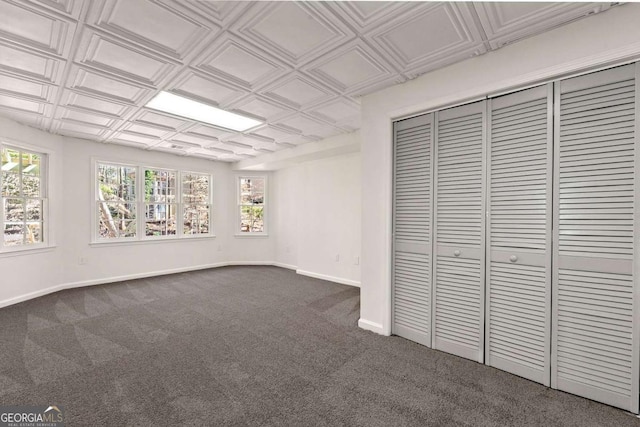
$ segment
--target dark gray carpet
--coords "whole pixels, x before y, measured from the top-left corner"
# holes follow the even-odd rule
[[[70,426],[260,425],[457,426],[640,426],[640,420],[628,413],[548,388],[480,364],[426,348],[398,337],[383,337],[358,329],[359,289],[296,275],[293,271],[270,267],[229,267],[59,292],[0,310],[0,405],[63,405]]]

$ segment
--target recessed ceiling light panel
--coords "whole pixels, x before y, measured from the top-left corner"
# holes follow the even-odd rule
[[[264,122],[227,111],[196,101],[164,91],[161,91],[152,99],[146,105],[146,107],[208,124],[237,131],[244,131],[262,124]]]

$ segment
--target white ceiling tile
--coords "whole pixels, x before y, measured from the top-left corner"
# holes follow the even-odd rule
[[[400,11],[408,8],[410,2],[392,1],[337,1],[328,3],[328,6],[333,9],[338,16],[345,20],[358,32],[365,33],[383,23],[384,23]]]
[[[207,103],[213,103],[219,105],[225,105],[243,95],[243,89],[220,80],[216,80],[216,77],[198,74],[191,70],[187,70],[183,75],[177,78],[173,84],[169,85],[168,90],[184,96],[201,100]]]
[[[205,17],[217,24],[225,27],[229,25],[241,14],[246,13],[246,9],[250,7],[254,3],[247,1],[224,1],[202,0],[192,0],[185,4],[185,6],[191,8],[199,14],[200,16]]]
[[[95,112],[105,114],[109,114],[121,117],[129,111],[129,106],[86,95],[66,90],[60,105],[63,106],[67,105],[88,111],[89,112]]]
[[[360,40],[356,40],[306,65],[303,69],[329,86],[344,94],[357,95],[369,91],[371,87],[378,87],[381,83],[389,84],[400,80],[392,67],[385,62],[381,57]]]
[[[0,42],[0,70],[5,72],[18,74],[30,78],[39,79],[49,83],[57,83],[59,75],[60,61],[56,60],[51,57],[23,47],[15,46]]]
[[[111,142],[122,141],[126,141],[145,145],[150,146],[160,143],[162,141],[158,138],[156,138],[146,134],[118,131],[113,134],[109,139]]]
[[[73,67],[70,76],[70,83],[68,87],[94,94],[110,97],[120,101],[132,104],[137,104],[148,92],[147,88],[130,83],[117,80],[111,76],[106,76],[99,72],[78,67]]]
[[[49,85],[43,84],[36,81],[32,81],[21,78],[0,74],[0,92],[4,92],[6,94],[10,94],[32,98],[34,101],[47,102],[50,96],[51,88]]]
[[[58,55],[65,55],[68,51],[75,25],[65,20],[37,8],[30,7],[29,5],[12,1],[2,1],[0,5],[0,33],[16,43]]]
[[[20,123],[28,125],[35,128],[44,129],[44,118],[42,114],[16,110],[9,108],[4,108],[0,107],[0,115],[11,119]]]
[[[338,99],[330,101],[314,108],[310,109],[310,113],[319,116],[319,118],[333,123],[339,125],[343,123],[347,123],[360,116],[360,106],[347,98],[338,98]]]
[[[94,32],[86,31],[80,45],[76,59],[79,62],[109,73],[115,73],[122,77],[136,81],[147,85],[154,86],[174,68],[174,64],[154,55],[148,51],[143,51],[130,45],[125,44],[119,41],[113,40]]]
[[[385,53],[395,60],[405,75],[412,77],[425,70],[463,59],[475,54],[485,53],[486,49],[479,30],[475,24],[468,5],[463,3],[414,3],[413,8],[382,26],[372,34],[372,38]]]
[[[340,45],[355,37],[354,33],[339,20],[328,18],[329,12],[321,2],[262,2],[251,9],[249,13],[245,14],[232,29],[243,35],[270,52],[275,52],[291,65],[297,66]]]
[[[317,103],[335,96],[332,92],[307,78],[299,74],[294,74],[286,78],[278,81],[269,87],[263,89],[263,95],[273,100],[284,104],[296,109],[303,108],[311,104]]]
[[[187,133],[181,133],[173,136],[171,139],[177,141],[193,146],[207,146],[217,142],[217,138],[203,135],[199,134]]]
[[[240,113],[260,118],[264,120],[270,121],[287,114],[291,114],[292,110],[282,105],[272,102],[267,99],[254,95],[252,95],[231,106],[234,110]]]
[[[546,30],[588,14],[602,7],[603,3],[556,3],[534,2],[477,2],[474,6],[489,40],[492,49],[496,49],[506,44],[534,34],[540,33]]]
[[[26,112],[37,113],[42,114],[44,111],[44,105],[41,103],[25,99],[10,96],[0,93],[0,106]]]
[[[211,37],[216,35],[220,29],[214,26],[205,27],[193,20],[164,4],[148,1],[114,0],[95,0],[92,4],[87,20],[97,27],[155,51],[175,58],[182,59],[193,49],[198,46],[198,41],[205,37]]]
[[[299,133],[296,133],[291,130],[280,128],[276,126],[268,125],[254,131],[252,134],[263,138],[268,138],[282,144],[286,143],[298,145],[303,143],[312,142],[316,140],[315,138],[309,138],[304,136]]]
[[[163,114],[143,109],[132,119],[136,122],[143,124],[149,124],[165,128],[171,130],[175,131],[179,128],[184,127],[188,124],[188,122]]]
[[[64,120],[68,120],[97,126],[107,129],[111,126],[113,126],[116,121],[113,117],[104,116],[104,115],[91,114],[81,110],[65,108],[60,108],[57,112],[58,118]]]
[[[329,124],[302,114],[296,114],[296,115],[280,121],[276,124],[290,128],[301,133],[306,136],[325,138],[331,136],[341,133],[341,130]]]
[[[133,123],[129,123],[123,126],[121,130],[125,132],[129,132],[151,137],[156,138],[162,138],[174,132],[170,128],[150,125],[141,124],[134,122]]]
[[[186,133],[203,138],[207,139],[211,138],[218,139],[229,137],[235,134],[235,133],[228,130],[218,128],[201,124],[196,124],[188,129]]]
[[[56,120],[53,127],[61,134],[71,136],[78,136],[87,138],[100,139],[106,132],[106,128],[99,126],[94,126],[89,123],[70,120]]]
[[[83,3],[82,0],[34,0],[39,4],[44,7],[49,8],[59,13],[67,14],[70,18],[78,20],[81,9]]]
[[[213,75],[239,85],[246,89],[252,90],[284,74],[288,71],[283,64],[264,53],[256,50],[248,44],[235,37],[228,35],[221,38],[195,60],[196,68]]]

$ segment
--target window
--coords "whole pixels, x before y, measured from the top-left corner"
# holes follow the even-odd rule
[[[241,233],[265,233],[265,199],[266,177],[239,177],[239,197],[240,229]]]
[[[45,213],[47,208],[46,189],[46,176],[44,172],[47,158],[46,154],[38,153],[15,147],[4,146],[0,142],[1,169],[0,178],[2,198],[2,214],[0,218],[0,227],[3,231],[3,238],[0,246],[0,250],[9,250],[22,249],[46,244]]]
[[[210,202],[210,180],[208,175],[192,173],[183,173],[182,178],[183,221],[183,234],[205,234],[209,233]]]
[[[97,220],[95,241],[145,240],[159,238],[176,238],[196,235],[203,236],[210,235],[211,185],[211,175],[202,173],[182,172],[174,170],[97,162],[96,216]]]

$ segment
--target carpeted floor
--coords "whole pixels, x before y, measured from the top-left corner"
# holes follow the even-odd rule
[[[229,267],[64,291],[0,310],[0,405],[63,405],[69,426],[209,426],[228,425],[343,426],[640,426],[640,419],[626,412],[554,390],[489,367],[427,348],[398,337],[383,337],[358,329],[359,289],[309,278],[275,267]]]

